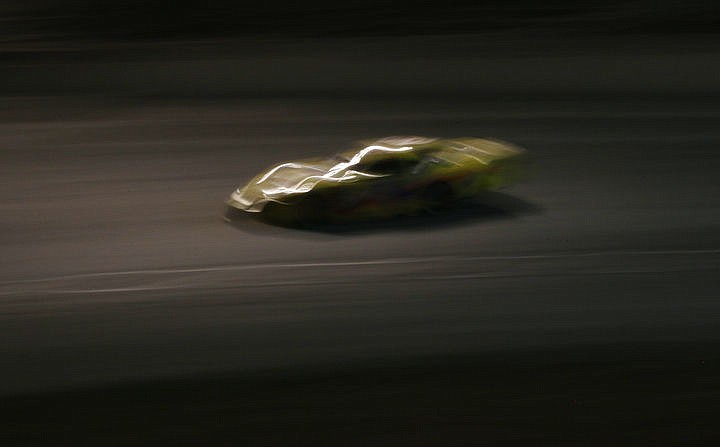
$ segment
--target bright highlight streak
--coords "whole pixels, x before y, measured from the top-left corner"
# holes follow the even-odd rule
[[[372,145],[364,148],[354,155],[350,161],[338,163],[332,167],[324,175],[312,175],[304,178],[292,186],[282,186],[270,189],[264,189],[263,192],[268,198],[279,195],[308,192],[317,185],[320,181],[341,182],[355,179],[359,176],[368,177],[382,177],[386,175],[377,175],[350,169],[350,168],[359,164],[366,155],[374,151],[385,152],[405,152],[414,149],[410,146],[405,146],[398,148],[393,148],[377,145]],[[265,182],[280,170],[285,168],[296,169],[309,169],[320,171],[322,170],[312,165],[291,162],[278,165],[269,171],[255,183],[259,185]]]
[[[281,169],[286,168],[303,168],[314,169],[320,171],[320,169],[316,167],[309,165],[302,164],[291,162],[285,163],[277,166],[272,169],[265,174],[262,178],[257,181],[258,185],[266,180],[276,172]]]

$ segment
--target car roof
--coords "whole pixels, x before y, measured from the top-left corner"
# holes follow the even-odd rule
[[[383,152],[388,153],[393,153],[400,156],[404,155],[409,156],[413,156],[419,153],[440,149],[441,145],[437,144],[443,140],[437,138],[414,136],[395,136],[391,137],[386,137],[374,140],[367,140],[359,142],[360,147],[339,152],[338,154],[350,160],[359,155],[363,158],[367,155],[373,157],[381,155]]]

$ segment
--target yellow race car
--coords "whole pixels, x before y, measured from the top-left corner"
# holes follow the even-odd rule
[[[389,137],[361,144],[358,149],[343,151],[331,157],[307,159],[279,164],[263,172],[233,192],[227,202],[226,219],[231,220],[237,212],[262,213],[264,217],[289,222],[319,223],[375,219],[404,214],[413,214],[442,207],[460,199],[472,197],[483,191],[497,189],[517,181],[522,174],[521,163],[524,150],[515,145],[494,139],[472,138],[440,139],[414,136],[410,137]]]

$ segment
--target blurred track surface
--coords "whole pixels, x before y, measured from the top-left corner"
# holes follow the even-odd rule
[[[89,97],[21,97],[4,99],[0,159],[0,393],[6,424],[0,434],[3,445],[104,445],[236,443],[244,445],[559,445],[708,445],[719,439],[712,422],[718,411],[720,211],[719,102],[711,96],[593,95],[387,96],[382,92],[372,96],[114,100]],[[233,188],[269,164],[293,158],[331,153],[360,138],[398,134],[495,136],[527,147],[532,157],[532,177],[525,183],[441,214],[338,228],[293,229],[272,227],[249,219],[230,226],[221,220],[222,202]]]

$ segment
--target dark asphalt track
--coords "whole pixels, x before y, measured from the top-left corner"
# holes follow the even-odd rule
[[[686,86],[678,69],[664,80],[676,90],[643,90],[637,78],[628,78],[629,89],[616,88],[631,69],[591,92],[541,86],[531,94],[499,92],[463,96],[455,88],[431,94],[389,94],[363,84],[363,94],[254,95],[219,99],[123,99],[83,95],[3,98],[2,103],[0,174],[0,445],[648,445],[715,445],[720,439],[715,422],[720,408],[720,305],[718,299],[720,248],[720,106],[706,73],[698,74],[700,92]],[[307,229],[278,228],[250,220],[228,225],[221,218],[223,199],[240,183],[272,162],[336,151],[356,139],[397,134],[495,136],[526,147],[531,153],[531,176],[525,183],[439,214],[369,224]],[[658,57],[668,67],[673,55]]]

